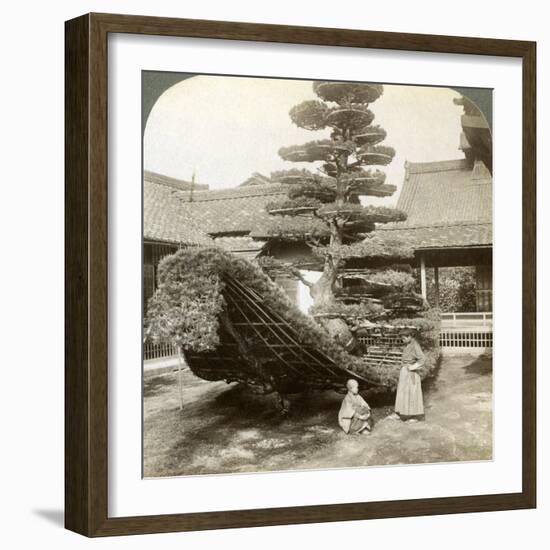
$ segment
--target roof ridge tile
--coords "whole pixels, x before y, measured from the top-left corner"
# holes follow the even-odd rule
[[[456,159],[439,161],[421,162],[415,162],[407,161],[407,168],[408,174],[417,174],[438,172],[462,170],[471,170],[470,162],[465,158],[461,159]]]
[[[194,189],[196,191],[201,191],[208,190],[208,185],[188,181],[161,174],[148,170],[143,170],[143,180],[148,182],[182,191]]]
[[[179,198],[185,202],[201,202],[216,201],[238,199],[242,199],[271,196],[272,195],[280,195],[287,192],[287,186],[280,184],[263,184],[261,185],[211,190],[198,191],[194,192],[192,201],[190,199],[190,191],[182,191]]]

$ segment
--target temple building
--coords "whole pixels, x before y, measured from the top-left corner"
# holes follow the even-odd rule
[[[446,347],[469,347],[480,349],[492,347],[492,242],[492,143],[491,132],[488,122],[475,105],[464,96],[454,101],[465,109],[461,121],[460,149],[465,157],[461,159],[419,163],[407,162],[405,166],[405,176],[397,204],[407,215],[406,221],[384,225],[380,230],[395,238],[409,240],[415,248],[415,264],[419,271],[420,289],[423,296],[428,299],[433,307],[440,307],[440,269],[469,266],[475,270],[475,303],[465,311],[442,312],[441,344]],[[433,284],[433,292],[428,292],[429,284]]]
[[[492,343],[492,176],[483,161],[464,159],[423,163],[407,163],[405,169],[405,180],[396,206],[407,213],[406,221],[386,225],[378,230],[389,236],[411,242],[415,250],[415,267],[419,269],[420,288],[422,295],[428,299],[428,285],[433,283],[434,291],[429,300],[432,307],[439,307],[440,287],[439,289],[440,269],[452,267],[471,267],[475,269],[475,305],[471,311],[451,312],[442,312],[442,344],[452,347],[490,347]]]
[[[434,308],[439,306],[438,278],[439,268],[454,266],[476,266],[476,311],[490,311],[492,307],[491,290],[492,268],[492,176],[482,161],[476,161],[472,164],[466,159],[424,163],[405,163],[405,180],[396,206],[407,213],[406,221],[387,224],[378,230],[398,240],[407,240],[414,245],[417,264],[420,269],[421,293],[427,298],[427,270],[432,268],[436,288]]]

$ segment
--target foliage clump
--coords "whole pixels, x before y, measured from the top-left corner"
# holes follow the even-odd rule
[[[353,245],[329,246],[324,248],[316,249],[318,255],[324,256],[328,251],[334,259],[344,260],[356,258],[386,259],[396,261],[406,261],[414,258],[414,246],[405,240],[394,239],[375,233],[361,242]]]
[[[437,294],[438,306],[441,312],[467,312],[476,310],[476,291],[475,268],[467,266],[439,268],[439,290]],[[430,303],[435,303],[437,290],[434,283],[433,274],[433,270],[427,269],[427,298]]]
[[[213,267],[213,263],[218,261],[218,253],[207,249],[202,252],[193,266],[186,266],[181,263],[192,253],[183,250],[175,254],[164,257],[158,265],[158,288],[148,302],[146,324],[146,334],[152,341],[167,341],[186,350],[201,352],[214,349],[219,344],[218,333],[219,326],[218,317],[224,306],[221,281],[217,272]]]
[[[356,319],[361,318],[372,320],[376,320],[382,318],[385,312],[383,305],[372,301],[349,304],[336,301],[328,305],[318,306],[313,305],[310,311],[314,317],[326,317],[343,318],[352,321]]]

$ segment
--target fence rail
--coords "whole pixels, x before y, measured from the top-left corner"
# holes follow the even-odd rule
[[[158,343],[146,342],[143,347],[143,355],[144,361],[148,361],[152,360],[169,358],[177,356],[177,351],[175,347],[167,343]]]
[[[389,335],[387,334],[382,336],[361,336],[357,339],[362,345],[366,352],[371,348],[383,347],[389,349],[397,349],[401,350],[403,347],[403,343],[401,335]]]
[[[490,331],[480,332],[482,331],[441,331],[439,336],[440,340],[440,346],[444,348],[492,348],[493,344],[493,333]]]
[[[483,328],[487,330],[492,328],[493,320],[493,312],[448,312],[446,313],[441,313],[441,320],[442,330],[449,328],[469,328],[478,330]]]
[[[493,344],[493,316],[492,312],[450,312],[441,314],[440,347],[445,348],[492,348]]]

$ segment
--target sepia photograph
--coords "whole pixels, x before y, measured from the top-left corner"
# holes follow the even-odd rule
[[[142,476],[146,478],[488,461],[493,459],[492,297],[493,277],[492,230],[492,89],[368,82],[352,82],[142,71],[142,270],[142,449]]]

